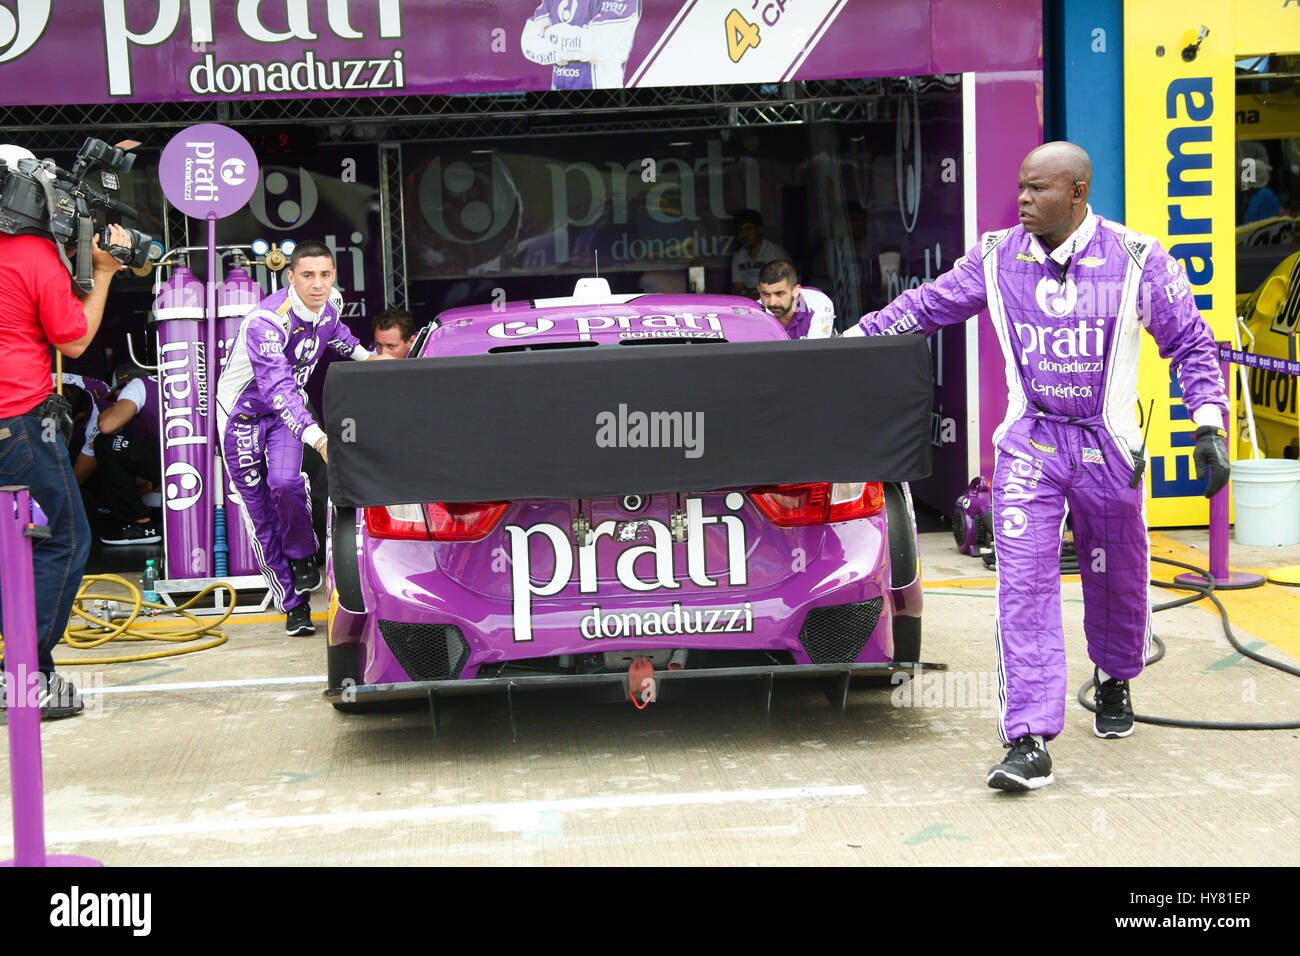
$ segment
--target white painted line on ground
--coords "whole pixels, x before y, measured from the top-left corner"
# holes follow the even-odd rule
[[[173,692],[180,690],[200,690],[245,687],[326,683],[327,675],[273,678],[256,678],[146,685],[137,684],[101,687],[81,687],[82,697],[109,694]]]
[[[180,823],[47,832],[46,843],[82,845],[89,843],[181,836],[332,826],[354,827],[375,826],[402,821],[462,820],[489,817],[501,822],[500,830],[514,829],[517,822],[525,817],[545,812],[568,813],[596,810],[770,802],[835,797],[865,796],[868,790],[862,785],[806,787],[587,797],[548,800],[474,804],[240,819],[218,818]],[[11,835],[0,835],[0,846],[12,845]]]

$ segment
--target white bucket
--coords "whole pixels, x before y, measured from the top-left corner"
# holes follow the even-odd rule
[[[1234,538],[1239,544],[1257,546],[1289,546],[1300,544],[1300,461],[1281,459],[1258,459],[1232,462],[1231,470],[1235,515]]]

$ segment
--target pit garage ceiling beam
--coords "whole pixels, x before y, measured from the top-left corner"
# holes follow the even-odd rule
[[[599,133],[679,131],[821,122],[852,122],[876,118],[877,100],[907,90],[954,89],[960,81],[956,76],[938,76],[750,85],[556,91],[468,96],[402,96],[398,97],[116,104],[105,106],[56,105],[37,107],[0,107],[0,127],[23,136],[36,152],[76,148],[86,135],[116,134],[161,141],[179,129],[198,123],[215,122],[242,127],[291,123],[314,126],[319,142],[362,142],[516,138],[526,136],[563,136]]]

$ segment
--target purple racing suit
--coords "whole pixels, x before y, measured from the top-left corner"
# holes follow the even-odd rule
[[[334,291],[318,316],[310,311],[289,286],[264,299],[244,318],[217,389],[217,416],[222,455],[228,474],[239,491],[250,539],[278,610],[287,611],[309,601],[309,595],[296,595],[289,561],[312,557],[316,551],[307,478],[301,471],[302,445],[314,445],[325,434],[307,409],[302,391],[326,346],[357,361],[370,357],[340,317],[342,298]]]
[[[1005,743],[1030,733],[1053,739],[1063,728],[1067,678],[1060,600],[1059,559],[1066,512],[1072,516],[1084,596],[1084,627],[1090,659],[1109,676],[1127,681],[1142,671],[1150,642],[1149,561],[1143,483],[1131,488],[1142,441],[1137,419],[1137,379],[1142,327],[1152,334],[1163,358],[1170,360],[1195,425],[1223,426],[1228,407],[1212,334],[1196,307],[1184,268],[1153,239],[1091,214],[1065,242],[1050,252],[1021,226],[987,234],[949,272],[865,316],[848,334],[932,334],[988,308],[1005,356],[1009,412],[994,434],[996,464],[991,487],[998,574],[995,636],[1000,694],[1000,734]]]

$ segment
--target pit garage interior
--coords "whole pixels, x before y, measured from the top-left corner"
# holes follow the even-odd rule
[[[1293,864],[1300,800],[1296,733],[1246,735],[1142,726],[1130,741],[1094,740],[1088,710],[1067,702],[1067,731],[1053,750],[1059,783],[1034,800],[988,799],[982,776],[996,757],[992,571],[953,548],[951,504],[979,468],[980,431],[968,434],[970,339],[960,331],[936,343],[935,476],[915,485],[926,591],[925,658],[947,662],[951,679],[853,689],[844,720],[836,720],[818,685],[783,690],[766,726],[749,691],[733,687],[666,700],[643,712],[579,695],[468,698],[443,713],[437,734],[420,707],[381,715],[335,715],[324,701],[323,599],[316,595],[317,637],[287,639],[275,614],[232,616],[224,646],[190,655],[98,665],[105,649],[59,651],[87,697],[87,718],[44,726],[47,839],[52,852],[89,854],[112,866],[161,865],[644,865],[1004,865],[1263,866]],[[129,201],[165,248],[202,245],[204,226],[169,208],[157,187],[157,150],[193,123],[220,122],[248,135],[268,177],[259,206],[220,223],[217,242],[331,236],[343,284],[360,304],[351,326],[367,342],[370,315],[393,304],[423,320],[504,289],[508,299],[564,295],[618,244],[623,255],[598,264],[615,291],[684,291],[697,260],[708,292],[726,288],[724,212],[760,207],[768,234],[790,250],[809,284],[834,288],[839,326],[948,268],[970,243],[971,198],[963,193],[963,76],[942,75],[807,82],[477,95],[0,108],[0,126],[39,155],[69,156],[86,136],[143,141]],[[1139,711],[1229,722],[1295,720],[1295,679],[1259,666],[1224,643],[1222,618],[1202,601],[1158,615],[1157,632],[1169,635],[1169,657],[1140,684]],[[1300,647],[1300,595],[1275,587],[1220,596],[1242,644],[1296,666]],[[68,370],[103,377],[132,350],[155,361],[146,322],[153,303],[152,277],[119,280],[94,353]],[[566,242],[554,242],[556,223],[501,222],[502,190],[564,192]],[[1090,673],[1082,632],[1078,575],[1064,576],[1063,592],[1072,687]],[[1206,566],[1205,528],[1153,531],[1152,554]],[[1233,547],[1233,566],[1260,571],[1300,563],[1300,549]],[[97,548],[87,570],[135,576],[151,550]],[[688,207],[712,229],[680,229]],[[440,198],[417,208],[422,182]],[[308,388],[319,407],[323,370]]]
[[[140,227],[170,249],[203,246],[206,226],[174,210],[157,187],[157,154],[172,135],[192,124],[218,122],[244,132],[257,150],[264,184],[246,209],[218,224],[218,244],[321,237],[339,254],[339,287],[349,295],[348,324],[363,342],[370,342],[369,317],[390,305],[407,308],[421,324],[460,304],[569,295],[577,277],[600,273],[616,292],[685,292],[694,266],[704,292],[730,292],[729,256],[737,247],[730,216],[745,208],[761,210],[766,238],[787,249],[806,284],[831,293],[840,330],[902,290],[939,275],[967,248],[963,161],[963,82],[960,74],[752,85],[553,91],[494,95],[275,100],[0,109],[0,122],[40,154],[68,160],[87,135],[141,140],[138,165],[122,197],[141,211]],[[936,339],[935,476],[913,489],[929,527],[942,527],[970,476],[966,334],[955,329]],[[131,347],[152,365],[156,343],[143,331],[154,302],[154,276],[119,278],[102,332],[89,353],[66,370],[106,379]],[[202,248],[183,258],[201,279],[206,272]],[[325,372],[318,368],[307,391],[318,407]],[[268,290],[279,277],[256,265],[253,277]]]

